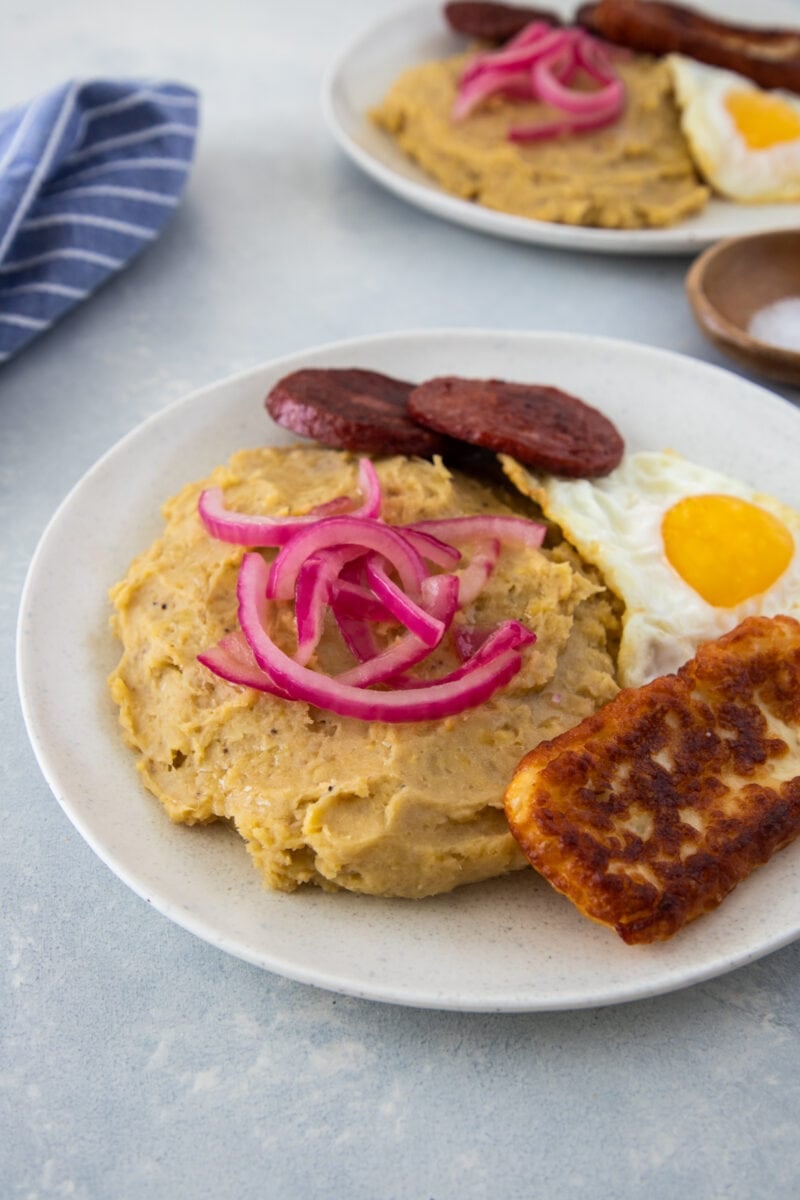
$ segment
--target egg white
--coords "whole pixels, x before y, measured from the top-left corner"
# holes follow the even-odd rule
[[[618,468],[602,479],[586,480],[539,477],[532,493],[548,517],[556,523],[585,560],[599,568],[609,588],[624,602],[617,678],[622,686],[639,686],[660,675],[671,673],[692,657],[700,643],[723,635],[747,616],[786,613],[800,618],[800,513],[728,476],[690,462],[674,452],[644,452],[626,456]],[[715,493],[734,496],[757,505],[782,521],[791,533],[796,549],[786,571],[766,590],[733,607],[710,606],[677,572],[665,555],[661,527],[665,512],[685,496]]]
[[[725,105],[726,98],[731,92],[760,91],[755,83],[741,75],[673,54],[667,60],[680,113],[681,128],[698,171],[718,193],[740,202],[782,202],[800,199],[800,138],[757,149],[748,146]],[[772,93],[800,115],[800,96],[777,89]]]

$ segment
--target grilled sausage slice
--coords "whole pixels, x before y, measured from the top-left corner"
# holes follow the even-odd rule
[[[312,438],[324,446],[367,453],[428,456],[442,451],[446,443],[444,438],[414,422],[407,414],[406,407],[412,384],[372,371],[353,368],[305,368],[284,376],[270,391],[265,402],[267,410],[278,424],[301,436]]]
[[[553,387],[494,380],[476,380],[444,375],[427,381],[410,391],[407,410],[413,419],[436,431],[497,452],[510,454],[525,464],[544,471],[572,477],[591,477],[606,474],[619,464],[624,450],[623,438],[608,418],[573,395]]]

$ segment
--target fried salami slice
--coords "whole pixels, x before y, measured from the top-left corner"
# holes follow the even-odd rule
[[[444,16],[450,28],[459,33],[485,41],[502,43],[510,39],[532,22],[541,21],[551,25],[561,25],[561,19],[557,14],[548,10],[493,2],[489,0],[455,0],[444,5]]]
[[[619,464],[624,450],[624,442],[614,425],[601,413],[574,396],[553,387],[494,380],[477,380],[448,376],[431,379],[413,389],[408,399],[408,412],[413,419],[436,431],[494,451],[509,454],[525,464],[544,471],[572,477],[592,477],[606,474]]]
[[[327,447],[371,453],[427,456],[441,452],[445,445],[445,439],[410,420],[406,410],[408,396],[413,388],[412,384],[373,371],[358,369],[307,368],[296,371],[279,380],[269,393],[265,402],[267,410],[277,423],[301,436],[308,437]]]

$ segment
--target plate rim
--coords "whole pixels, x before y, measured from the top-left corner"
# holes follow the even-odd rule
[[[37,722],[31,691],[24,624],[37,583],[37,576],[60,524],[78,501],[84,484],[131,444],[146,437],[163,419],[174,419],[181,410],[222,389],[240,386],[268,372],[278,372],[313,355],[319,359],[328,353],[415,341],[433,343],[442,338],[463,340],[508,338],[531,343],[579,344],[593,351],[610,350],[665,362],[679,362],[700,376],[724,377],[760,401],[783,411],[798,411],[793,404],[767,388],[718,366],[675,351],[603,335],[561,332],[489,329],[477,327],[445,327],[437,329],[406,329],[336,340],[282,355],[196,388],[140,421],[112,444],[69,489],[44,527],[30,561],[21,593],[16,630],[16,658],[18,689],[26,730],[43,776],[63,812],[97,857],[129,888],[174,923],[218,949],[281,976],[355,998],[434,1010],[493,1012],[563,1011],[606,1006],[666,994],[722,975],[765,956],[800,938],[800,927],[782,931],[734,955],[712,956],[703,968],[689,965],[654,987],[648,978],[611,993],[597,989],[593,995],[562,994],[559,999],[490,995],[466,1000],[413,989],[400,994],[394,986],[381,986],[380,981],[349,983],[333,972],[322,974],[316,967],[293,963],[242,945],[232,945],[229,938],[214,931],[204,919],[188,914],[172,898],[153,895],[132,870],[106,849],[74,802],[63,794],[58,764],[53,762]]]

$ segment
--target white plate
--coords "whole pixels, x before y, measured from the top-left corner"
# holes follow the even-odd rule
[[[169,918],[216,946],[273,972],[348,994],[416,1006],[485,1011],[555,1009],[600,1005],[664,992],[725,972],[800,936],[800,843],[784,851],[737,890],[718,911],[660,947],[632,948],[584,919],[531,872],[424,901],[390,901],[310,891],[288,895],[265,892],[240,838],[223,826],[195,830],[173,825],[140,783],[131,753],[123,747],[105,681],[118,650],[108,631],[107,589],[159,532],[161,502],[190,479],[200,478],[239,447],[291,441],[266,415],[262,399],[276,378],[303,365],[362,366],[418,380],[442,372],[536,380],[570,389],[608,413],[623,431],[630,449],[673,447],[700,461],[734,474],[800,508],[800,482],[789,447],[798,445],[800,418],[788,402],[727,372],[666,352],[601,338],[461,330],[398,334],[339,343],[278,361],[203,390],[147,421],[106,454],[68,496],[44,534],[30,568],[22,602],[18,638],[18,663],[23,712],[41,768],[63,809],[90,845],[117,875]]]
[[[800,204],[749,206],[713,199],[701,213],[672,228],[648,230],[608,230],[569,226],[502,214],[446,193],[406,156],[387,135],[372,125],[366,115],[381,99],[392,82],[406,67],[459,52],[468,42],[448,30],[442,16],[442,4],[429,2],[379,20],[345,49],[327,73],[323,88],[323,112],[336,141],[353,162],[380,184],[413,204],[451,221],[499,237],[584,251],[654,255],[694,253],[723,237],[797,226],[800,222]],[[706,0],[697,7],[743,24],[800,27],[800,6],[787,0],[761,0],[754,15],[751,0]],[[567,0],[554,0],[546,5],[568,17],[577,6]]]

